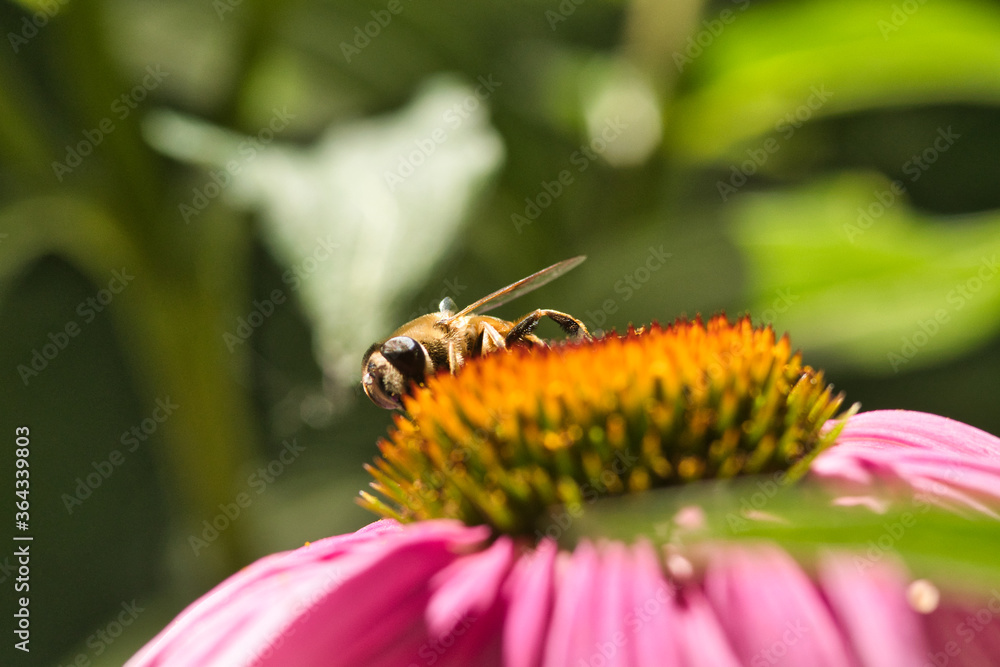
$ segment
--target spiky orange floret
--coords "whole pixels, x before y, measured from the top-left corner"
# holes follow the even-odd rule
[[[439,374],[404,402],[409,416],[397,416],[390,439],[379,441],[382,456],[367,468],[376,479],[372,486],[386,501],[363,492],[361,504],[383,515],[408,520],[449,517],[471,524],[488,524],[501,533],[530,534],[550,506],[701,479],[786,470],[800,475],[813,457],[833,440],[833,432],[821,433],[822,424],[837,411],[843,399],[824,382],[822,372],[803,365],[786,337],[776,340],[771,328],[754,328],[748,317],[731,324],[723,315],[707,322],[680,320],[665,328],[656,324],[621,336],[611,334],[591,342],[510,351],[469,360],[457,375]]]

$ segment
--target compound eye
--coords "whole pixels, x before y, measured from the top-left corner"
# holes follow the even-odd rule
[[[412,338],[404,336],[397,336],[386,341],[381,347],[380,352],[389,362],[407,378],[419,382],[424,381],[426,358],[423,347]]]

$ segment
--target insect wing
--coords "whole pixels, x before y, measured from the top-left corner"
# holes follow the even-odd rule
[[[457,318],[467,315],[475,311],[484,312],[494,309],[544,285],[554,280],[577,266],[585,260],[587,256],[581,255],[557,263],[528,276],[514,283],[492,293],[478,300],[461,311],[440,321],[446,324]]]

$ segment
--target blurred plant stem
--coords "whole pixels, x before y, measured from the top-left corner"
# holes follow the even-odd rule
[[[672,54],[683,48],[685,39],[693,32],[692,28],[702,13],[705,5],[704,0],[688,0],[666,3],[655,0],[634,0],[629,4],[622,47],[625,55],[649,76],[650,81],[656,82],[661,98],[671,98],[673,87],[680,75]]]

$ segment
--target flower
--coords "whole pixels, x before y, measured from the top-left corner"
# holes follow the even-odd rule
[[[459,376],[437,375],[405,404],[410,417],[398,418],[391,440],[380,443],[382,458],[369,470],[378,482],[374,487],[389,503],[363,492],[363,505],[386,516],[403,520],[454,517],[468,524],[486,524],[503,534],[530,533],[545,509],[557,504],[579,503],[593,496],[616,495],[702,479],[787,471],[800,475],[813,457],[830,444],[837,432],[822,432],[823,423],[837,411],[842,401],[823,380],[823,374],[803,365],[786,337],[776,341],[770,328],[755,329],[747,317],[732,325],[722,316],[707,323],[680,321],[665,329],[658,326],[585,344],[551,349],[544,355],[522,348],[508,355],[492,355],[467,366]]]
[[[365,493],[362,504],[391,516],[350,535],[327,538],[253,563],[195,602],[128,663],[132,665],[567,665],[981,665],[1000,653],[1000,593],[913,579],[895,547],[930,507],[995,519],[1000,508],[1000,438],[939,416],[904,411],[848,412],[835,422],[826,422],[842,402],[813,370],[768,330],[714,318],[537,352],[512,352],[469,362],[457,376],[438,376],[414,393],[373,470],[382,499]],[[703,532],[711,522],[710,507],[682,506],[664,535],[639,533],[629,540],[585,533],[566,545],[570,524],[618,496],[660,498],[650,489],[763,472],[780,481],[792,503],[807,504],[808,489],[834,494],[835,504],[823,510],[838,520],[864,514],[886,518],[884,533],[865,550],[826,545],[806,559],[771,542]],[[742,512],[741,523],[782,526],[781,501]]]

